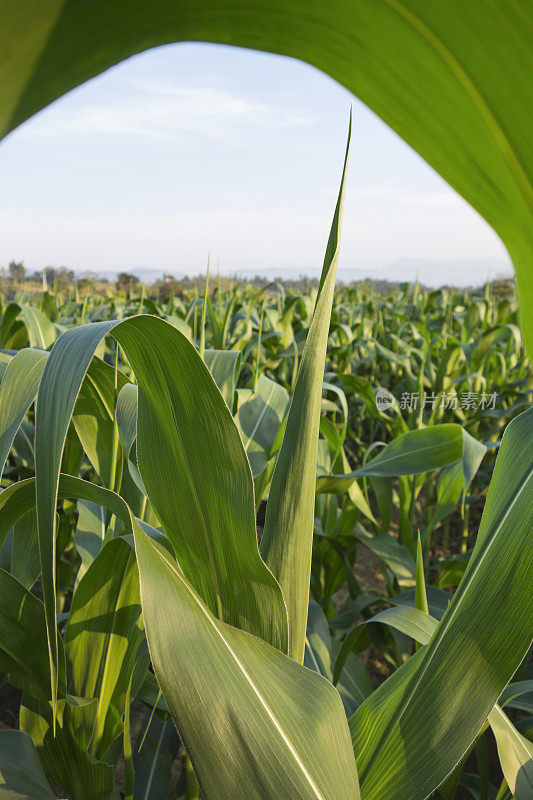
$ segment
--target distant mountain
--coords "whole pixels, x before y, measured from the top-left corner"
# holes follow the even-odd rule
[[[480,286],[488,280],[503,277],[512,277],[512,267],[502,259],[442,261],[432,261],[428,259],[410,259],[404,258],[379,268],[367,269],[344,267],[338,271],[337,280],[347,283],[365,280],[400,282],[405,281],[413,282],[417,280],[429,287],[436,287],[444,285],[467,286]],[[255,269],[236,272],[238,276],[244,278],[264,277],[271,280],[281,276],[287,280],[296,280],[304,276],[319,277],[319,269],[302,270],[295,268],[272,268],[270,269]]]
[[[417,280],[429,287],[452,285],[462,287],[483,285],[487,280],[505,277],[512,277],[513,273],[510,264],[502,259],[495,259],[440,261],[433,261],[429,259],[415,259],[403,258],[382,267],[365,269],[344,267],[338,271],[338,281],[348,283],[366,280],[399,282],[406,281],[413,282]],[[243,279],[253,279],[258,277],[273,281],[277,278],[288,280],[297,280],[303,277],[318,278],[320,273],[319,268],[302,269],[291,267],[272,267],[231,271],[225,270],[223,274],[231,274]],[[171,274],[177,281],[186,276],[193,277],[192,273],[150,268],[143,269],[132,269],[131,273],[145,283],[150,284],[162,279],[165,274]],[[116,280],[118,272],[106,271],[97,274],[111,281]]]

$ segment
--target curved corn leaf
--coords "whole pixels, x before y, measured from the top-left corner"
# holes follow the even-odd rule
[[[374,800],[408,796],[414,800],[425,798],[442,782],[472,743],[502,691],[527,651],[532,635],[533,597],[522,590],[533,581],[533,562],[526,556],[533,517],[533,409],[514,419],[504,434],[474,551],[462,581],[427,647],[420,651],[386,681],[355,713],[350,724],[361,781],[362,797]]]
[[[49,638],[53,699],[55,695],[55,665],[57,661],[57,632],[55,624],[55,510],[61,455],[73,409],[91,358],[103,336],[111,332],[123,348],[136,376],[139,388],[137,447],[138,465],[151,502],[175,550],[186,575],[216,615],[237,626],[258,634],[282,650],[287,648],[287,614],[281,590],[260,557],[256,539],[252,476],[237,428],[209,372],[193,346],[176,328],[159,318],[148,315],[72,328],[59,338],[50,355],[40,383],[36,416],[36,497],[42,585]],[[208,424],[198,424],[199,412]]]
[[[425,644],[429,641],[436,627],[436,621],[416,608],[401,605],[386,609],[361,622],[351,629],[340,647],[333,670],[333,682],[337,685],[346,661],[353,649],[364,636],[366,627],[370,624],[383,623],[389,625]]]
[[[117,454],[113,452],[113,431],[115,412],[115,368],[98,358],[93,358],[78,395],[72,419],[83,449],[104,485],[110,487],[111,476],[115,473],[116,464],[113,464],[113,458],[117,459]],[[117,371],[116,376],[117,386],[116,391],[120,392],[130,382],[122,372]]]
[[[468,487],[486,451],[486,447],[475,439],[458,424],[449,423],[407,432],[396,438],[363,466],[345,475],[322,476],[317,479],[317,492],[327,492],[342,493],[348,489],[354,480],[365,476],[390,477],[415,474],[432,471],[458,462],[462,463],[464,480],[463,487]]]
[[[333,681],[333,665],[339,654],[341,646],[339,642],[331,637],[328,622],[321,608],[316,602],[311,600],[309,607],[304,665]],[[336,682],[347,716],[351,716],[355,710],[372,693],[372,685],[364,664],[354,655],[350,653],[343,660],[341,674]]]
[[[171,556],[135,526],[134,531],[141,586],[141,600],[152,662],[158,680],[198,779],[204,800],[247,800],[251,797],[273,800],[286,796],[308,800],[353,800],[358,798],[357,775],[342,704],[338,694],[327,680],[305,668],[256,637],[217,621],[189,584]]]
[[[488,720],[496,740],[501,766],[506,780],[516,800],[529,800],[533,791],[533,744],[518,732],[497,702],[489,713]],[[429,643],[438,625],[437,620],[417,608],[397,607],[379,613],[365,623],[383,621],[424,645]],[[342,668],[342,661],[340,652],[336,672]],[[513,688],[512,683],[507,689],[507,694],[512,696]]]
[[[134,528],[141,578],[149,587],[143,590],[144,620],[152,629],[149,640],[153,662],[180,731],[200,777],[207,772],[206,799],[228,797],[249,797],[256,787],[259,796],[275,798],[283,785],[292,787],[292,796],[322,800],[358,797],[356,769],[340,697],[329,683],[300,666],[259,639],[216,621],[188,583],[169,553],[158,545],[154,546],[130,516],[127,530]],[[58,744],[53,747],[50,738],[50,721],[42,706],[27,699],[23,723],[56,754],[49,768],[59,770],[62,749],[69,731],[60,727]],[[70,476],[60,476],[59,496],[85,496],[103,503],[114,513],[127,514],[127,508],[121,498],[110,491]],[[13,486],[2,510],[11,519],[34,502],[34,479]],[[212,726],[213,709],[218,705],[231,723],[226,730]],[[160,658],[160,647],[172,649],[172,668],[162,668]],[[41,611],[43,662],[48,673],[44,618]],[[224,765],[224,772],[213,770],[213,757]],[[267,757],[270,753],[279,767],[273,772]],[[121,540],[113,540],[102,550],[121,545]],[[104,780],[96,770],[90,780]],[[179,671],[180,681],[175,680],[171,669]],[[86,605],[82,596],[77,604],[81,609]],[[176,693],[182,693],[180,704],[176,706]],[[61,700],[58,714],[66,714]],[[161,639],[161,623],[166,628]],[[312,709],[307,701],[313,696]],[[87,573],[77,592],[87,580]],[[330,753],[326,763],[323,753]]]
[[[44,350],[50,346],[55,340],[57,335],[55,327],[43,311],[33,306],[24,304],[12,303],[6,308],[2,320],[1,335],[3,346],[12,346],[13,335],[10,335],[12,324],[19,318],[26,330],[30,348],[36,348]]]
[[[77,505],[78,517],[75,535],[76,550],[81,559],[81,563],[76,574],[76,586],[101,550],[106,531],[106,510],[92,501],[84,500],[78,500]]]
[[[23,349],[16,354],[8,364],[0,386],[0,476],[2,473],[14,439],[22,421],[26,415],[35,398],[48,353],[33,349]]]
[[[86,750],[87,731],[90,731],[95,703],[93,699],[67,697],[58,701],[56,712],[52,713],[51,705],[38,700],[29,687],[24,691],[20,713],[20,728],[30,735],[36,747],[44,771],[49,781],[64,788],[71,797],[87,800],[119,800],[120,796],[114,784],[114,765],[95,760]]]
[[[257,634],[284,651],[287,645],[286,610],[279,586],[260,558],[256,536],[252,476],[237,428],[211,375],[191,343],[171,326],[153,317],[136,317],[123,323],[114,330],[134,369],[139,388],[137,443],[138,466],[151,503],[187,577],[216,616],[231,624]]]
[[[286,423],[283,441],[277,459],[272,479],[260,552],[279,582],[289,611],[289,655],[302,663],[304,657],[312,547],[318,438],[325,362],[338,256],[346,174],[351,136],[351,114],[344,163],[337,202],[325,256],[313,319],[310,326]]]
[[[533,794],[533,743],[520,734],[497,703],[488,718],[495,737],[502,770],[505,778],[515,800],[528,800]]]
[[[0,800],[54,800],[55,795],[45,778],[36,750],[31,738],[26,733],[16,730],[0,730]]]
[[[35,511],[34,509],[18,520],[13,529],[13,540],[11,556],[10,573],[20,581],[27,589],[31,589],[40,574],[40,565]]]
[[[116,415],[119,437],[130,475],[135,485],[143,495],[147,494],[138,469],[135,458],[130,457],[137,433],[138,395],[138,387],[134,384],[126,384],[121,390],[118,396],[116,408]]]

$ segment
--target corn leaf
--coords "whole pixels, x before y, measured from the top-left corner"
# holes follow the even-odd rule
[[[124,350],[134,370],[139,387],[137,439],[137,454],[140,473],[155,511],[180,560],[184,572],[215,614],[224,620],[258,634],[284,651],[287,646],[287,612],[279,585],[260,558],[256,540],[252,477],[240,437],[229,411],[206,366],[190,342],[178,330],[158,317],[142,316],[72,328],[58,339],[43,371],[38,394],[35,443],[37,515],[42,585],[49,640],[53,703],[56,696],[57,632],[55,621],[55,510],[62,451],[76,400],[93,354],[102,338],[112,331]],[[204,422],[198,425],[199,411]]]
[[[304,656],[313,534],[314,502],[321,403],[326,353],[338,256],[345,183],[351,134],[351,116],[343,170],[337,203],[329,236],[314,314],[299,367],[297,380],[286,423],[283,440],[273,474],[261,546],[261,552],[266,563],[279,581],[289,613],[289,654],[302,664]]]
[[[459,425],[451,423],[410,431],[396,438],[363,466],[345,475],[322,476],[317,479],[317,493],[328,492],[340,493],[346,491],[356,479],[368,476],[375,476],[383,478],[427,472],[460,462],[464,476],[463,487],[469,485],[486,451],[486,447],[477,441]]]
[[[30,682],[34,693],[46,701],[50,695],[50,672],[43,603],[32,594],[10,573],[0,569],[0,671],[10,674],[12,683],[19,685],[22,680]],[[59,644],[59,692],[65,694],[65,664],[62,643]],[[32,647],[27,647],[30,640]]]
[[[8,364],[0,386],[0,476],[4,467],[16,434],[22,422],[35,398],[48,353],[33,349],[23,349],[16,354]]]
[[[533,744],[518,732],[497,702],[487,717],[495,737],[501,766],[506,780],[516,800],[528,800],[533,791]],[[435,619],[417,608],[397,607],[379,613],[364,623],[381,621],[393,627],[424,645],[428,644],[438,625]],[[504,693],[511,697],[514,691],[522,691],[511,684]],[[341,651],[336,668],[337,673],[342,666]],[[350,636],[357,631],[355,627]],[[343,646],[348,642],[348,636]]]
[[[229,409],[232,410],[234,394],[238,377],[242,355],[239,351],[231,350],[205,350],[203,356],[204,361],[221,393]]]
[[[171,790],[172,776],[172,767],[180,746],[174,725],[169,718],[163,719],[156,713],[152,716],[150,711],[146,711],[140,730],[145,731],[149,722],[147,734],[139,751],[138,747],[134,748],[133,759],[135,771],[134,800],[166,800]]]
[[[190,585],[172,557],[135,526],[135,541],[141,581],[141,599],[151,657],[155,672],[187,752],[190,757],[205,800],[247,800],[251,797],[273,800],[286,796],[312,800],[352,800],[358,798],[357,776],[342,704],[338,694],[327,680],[295,662],[258,638],[216,620]]]
[[[361,781],[362,797],[374,800],[408,796],[414,800],[425,798],[442,782],[472,743],[504,688],[527,651],[531,641],[533,608],[533,597],[522,589],[533,581],[533,563],[526,556],[533,517],[533,409],[514,419],[504,434],[474,551],[462,581],[427,647],[421,650],[403,667],[391,676],[355,713],[350,724]]]
[[[63,787],[69,795],[86,800],[119,800],[120,796],[114,784],[114,765],[95,760],[86,750],[86,736],[92,720],[95,701],[70,697],[58,701],[54,713],[49,703],[44,703],[33,695],[30,687],[27,687],[23,695],[20,713],[20,728],[30,735],[35,745],[46,776],[50,782]]]
[[[35,511],[34,509],[18,520],[13,529],[13,540],[11,558],[10,573],[20,581],[27,589],[31,589],[40,574],[40,565]]]
[[[54,800],[54,794],[45,777],[33,743],[30,737],[25,732],[14,730],[0,730],[0,800]]]
[[[71,693],[83,697],[93,697],[98,699],[93,737],[90,751],[94,757],[101,758],[117,734],[114,716],[107,713],[112,704],[121,717],[124,711],[124,701],[137,651],[144,638],[140,604],[137,567],[132,547],[123,539],[117,538],[109,541],[93,562],[80,582],[74,595],[65,631],[65,653]]]

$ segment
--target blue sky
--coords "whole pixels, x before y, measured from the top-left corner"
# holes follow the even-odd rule
[[[310,67],[290,59],[212,45],[188,44],[165,47],[137,56],[69,94],[19,128],[0,145],[0,265],[19,258],[31,269],[60,264],[81,271],[157,270],[193,274],[203,270],[209,250],[214,267],[225,273],[241,271],[316,273],[320,268],[340,176],[350,103],[354,112],[354,129],[340,264],[341,275],[363,273],[406,279],[419,270],[429,282],[438,283],[453,275],[479,281],[507,270],[508,259],[502,244],[480,217],[377,117],[330,79]]]

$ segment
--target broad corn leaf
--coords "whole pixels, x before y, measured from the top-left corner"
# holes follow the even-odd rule
[[[152,662],[166,701],[194,767],[205,800],[247,800],[251,797],[276,800],[283,796],[305,800],[358,800],[357,775],[344,710],[338,693],[327,680],[297,663],[256,637],[217,621],[186,580],[179,567],[170,555],[135,526],[135,541],[141,581],[141,600]]]
[[[70,329],[60,337],[48,359],[40,384],[37,404],[35,441],[37,516],[43,596],[47,617],[52,679],[52,700],[56,695],[57,634],[55,622],[55,513],[61,456],[75,403],[95,350],[105,335],[112,332],[125,352],[135,373],[139,388],[137,450],[140,473],[153,506],[188,578],[218,617],[261,636],[282,650],[287,649],[287,611],[278,583],[260,558],[256,539],[252,476],[237,428],[226,405],[209,372],[193,346],[176,328],[159,318],[145,315],[120,321],[105,322]]]

